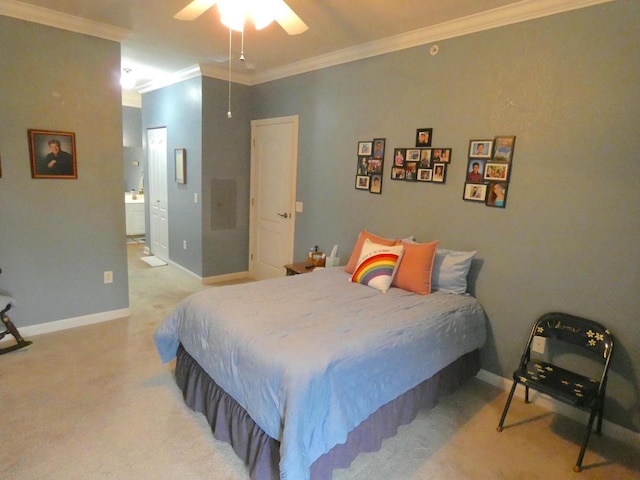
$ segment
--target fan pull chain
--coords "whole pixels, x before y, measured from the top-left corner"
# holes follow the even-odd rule
[[[241,32],[241,54],[239,59],[243,62],[245,61],[244,50],[244,27]]]
[[[232,38],[232,30],[230,27],[229,32],[229,48],[228,71],[228,111],[227,115],[229,119],[232,118],[231,107],[231,60]]]

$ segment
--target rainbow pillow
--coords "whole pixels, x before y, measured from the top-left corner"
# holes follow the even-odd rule
[[[353,274],[350,279],[351,282],[363,284],[378,290],[383,293],[386,293],[390,287],[403,254],[403,245],[389,246],[374,243],[367,238],[364,241],[358,262]]]

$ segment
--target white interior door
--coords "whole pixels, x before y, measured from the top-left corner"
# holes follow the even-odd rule
[[[169,257],[168,250],[168,225],[167,164],[167,133],[166,128],[147,129],[147,140],[149,187],[146,196],[149,203],[150,219],[150,246],[152,254],[166,261]]]
[[[252,121],[251,209],[250,230],[250,249],[249,272],[252,277],[261,280],[285,275],[284,265],[293,261],[295,221],[295,203],[298,138],[298,116]]]

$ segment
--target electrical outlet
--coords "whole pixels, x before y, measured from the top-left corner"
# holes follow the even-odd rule
[[[187,241],[185,240],[183,240],[183,249],[186,250],[187,250]]]
[[[538,353],[543,354],[545,353],[546,343],[546,337],[534,336],[532,344],[532,349],[533,351]]]
[[[104,274],[104,282],[105,284],[109,284],[113,283],[113,272],[111,271],[105,271]]]
[[[198,193],[196,193],[198,192],[194,193],[194,203],[197,204],[198,202]]]

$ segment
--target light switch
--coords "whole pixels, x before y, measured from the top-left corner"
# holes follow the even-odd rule
[[[298,213],[302,213],[303,211],[303,202],[299,202],[297,201],[295,206],[297,214]]]

